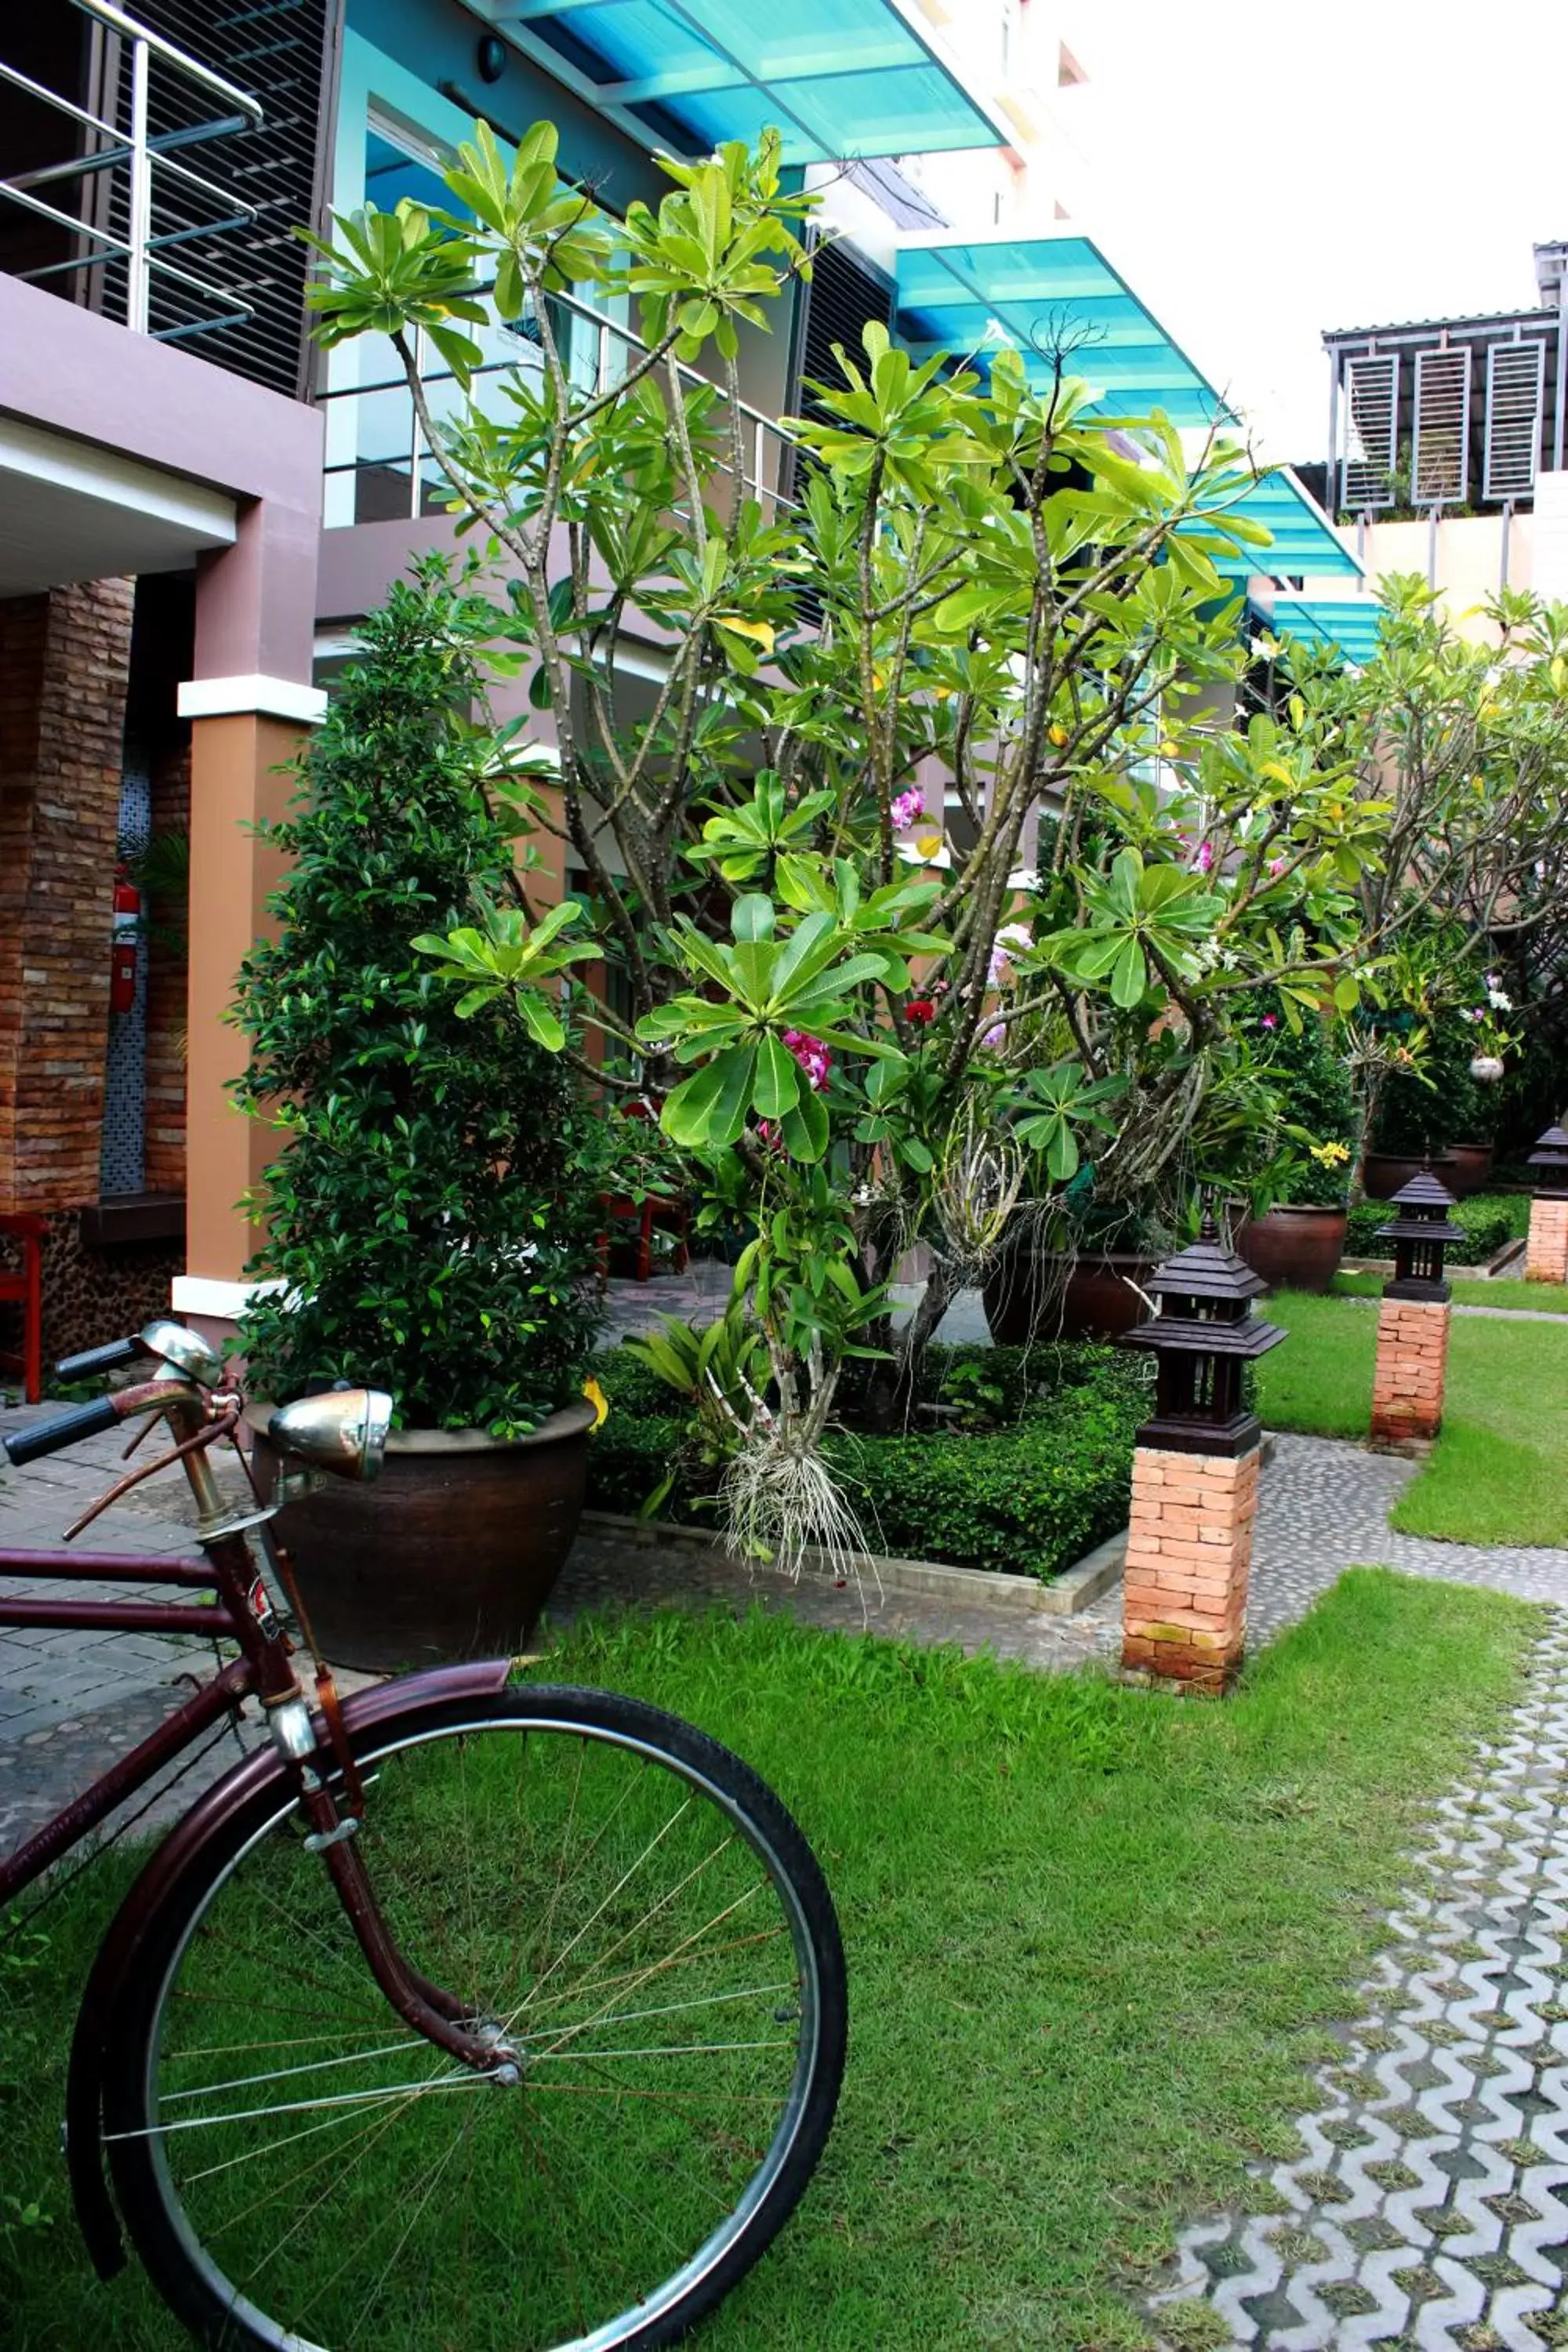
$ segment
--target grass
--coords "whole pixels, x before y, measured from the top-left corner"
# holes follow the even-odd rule
[[[1151,2340],[1135,2305],[1184,2217],[1243,2193],[1246,2159],[1292,2151],[1306,2063],[1334,2047],[1325,2036],[1380,1942],[1418,1814],[1500,1720],[1539,1612],[1498,1595],[1352,1571],[1301,1625],[1259,1657],[1225,1706],[1156,1699],[1086,1675],[1051,1676],[875,1641],[812,1633],[776,1618],[658,1620],[579,1630],[551,1671],[635,1692],[691,1717],[747,1756],[795,1809],[828,1870],[847,1934],[853,2006],[849,2072],[837,2130],[802,2212],[765,2262],[700,2335],[704,2352],[946,2352],[986,2345],[1060,2352],[1130,2352]],[[178,2338],[134,2272],[108,2291],[95,2285],[71,2225],[56,2143],[69,2008],[105,1914],[102,1894],[57,1913],[47,1960],[10,1987],[6,2184],[55,2217],[47,2226],[0,2228],[0,2277],[16,2352],[174,2352]],[[405,2352],[408,2338],[376,2336],[380,2352]]]
[[[1459,1317],[1451,1325],[1444,1426],[1432,1453],[1394,1507],[1391,1524],[1402,1532],[1473,1544],[1568,1546],[1568,1327]],[[1269,1427],[1361,1440],[1368,1432],[1377,1318],[1342,1300],[1284,1293],[1267,1303],[1267,1316],[1290,1331],[1290,1340],[1260,1360],[1258,1370],[1259,1412]]]
[[[1475,1306],[1508,1312],[1543,1312],[1568,1315],[1568,1286],[1545,1282],[1501,1281],[1460,1277],[1452,1279],[1450,1286],[1455,1304]],[[1334,1277],[1333,1295],[1344,1297],[1379,1297],[1387,1277],[1383,1274],[1342,1272]]]

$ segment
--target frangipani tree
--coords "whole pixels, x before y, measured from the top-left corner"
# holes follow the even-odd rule
[[[558,829],[590,881],[583,928],[622,973],[629,1018],[576,1001],[609,1038],[603,1084],[646,1092],[712,1197],[742,1209],[752,1235],[736,1278],[766,1342],[770,1371],[735,1477],[749,1539],[830,1538],[837,1518],[814,1455],[848,1355],[878,1353],[882,1412],[900,1410],[913,1364],[959,1281],[980,1271],[1023,1201],[1053,1199],[1087,1161],[1129,1193],[1196,1164],[1234,1055],[1228,1001],[1264,982],[1305,1006],[1354,1000],[1355,889],[1376,854],[1381,819],[1292,709],[1233,733],[1203,715],[1242,675],[1237,600],[1216,565],[1265,537],[1237,509],[1255,477],[1241,453],[1214,439],[1193,465],[1164,419],[1108,424],[1091,383],[1060,370],[1041,388],[1013,352],[918,364],[874,325],[800,421],[796,501],[768,509],[749,493],[740,429],[737,322],[763,327],[788,278],[810,270],[798,232],[812,199],[782,193],[775,140],[670,171],[672,194],[616,225],[553,177],[553,134],[542,125],[508,164],[485,130],[448,178],[458,214],[364,215],[344,225],[315,296],[326,340],[390,332],[457,512],[498,576],[497,655],[524,664],[559,738]],[[531,319],[544,364],[441,425],[431,415],[410,338],[418,323],[466,383],[475,361],[463,338],[484,285],[500,315]],[[555,342],[549,298],[570,278],[637,299],[647,345],[621,383],[575,386]],[[528,916],[471,927],[439,952],[470,1003],[511,994],[531,1022]],[[933,1267],[918,1311],[895,1333],[886,1285],[917,1240]],[[658,641],[664,671],[651,703],[635,700],[622,656],[630,637]]]

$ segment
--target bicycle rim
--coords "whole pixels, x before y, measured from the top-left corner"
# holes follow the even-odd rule
[[[756,2258],[798,2199],[830,2122],[844,2047],[842,1964],[826,1887],[788,1814],[746,1769],[703,1736],[629,1701],[520,1689],[402,1735],[392,1721],[375,1734],[362,1843],[373,1885],[406,1959],[456,1993],[521,2061],[516,2084],[483,2080],[408,2031],[383,2001],[294,1809],[280,1802],[241,1830],[159,1938],[142,2017],[131,2024],[126,2092],[106,2108],[106,2138],[132,2232],[165,2298],[206,2341],[275,2348],[396,2345],[401,2352],[598,2352],[670,2342]]]

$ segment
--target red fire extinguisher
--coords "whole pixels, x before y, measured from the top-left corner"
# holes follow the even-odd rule
[[[141,911],[141,893],[121,867],[114,885],[110,976],[110,1011],[119,1015],[134,1009]]]

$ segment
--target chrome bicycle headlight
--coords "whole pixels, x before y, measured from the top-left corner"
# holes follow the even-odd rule
[[[159,1318],[146,1325],[140,1335],[140,1344],[150,1353],[205,1388],[215,1389],[222,1384],[225,1373],[222,1359],[198,1334],[171,1318]]]
[[[308,1396],[274,1411],[268,1423],[268,1436],[278,1449],[315,1469],[350,1479],[373,1480],[381,1470],[395,1402],[388,1393],[375,1390],[355,1389]]]

